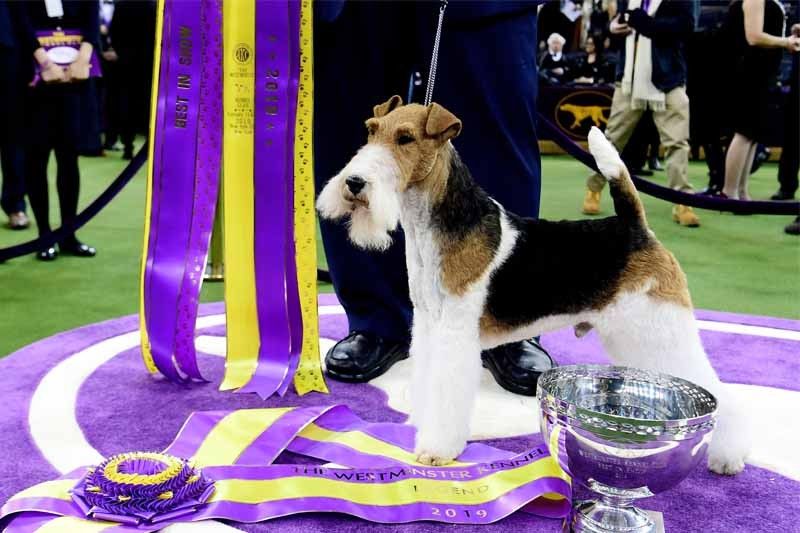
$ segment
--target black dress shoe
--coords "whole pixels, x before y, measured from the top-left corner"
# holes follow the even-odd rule
[[[327,374],[335,380],[353,383],[367,382],[383,374],[397,362],[408,357],[409,346],[407,342],[395,342],[387,341],[376,335],[365,332],[352,332],[329,350],[325,359]]]
[[[97,252],[95,248],[76,240],[75,242],[69,243],[61,243],[60,248],[61,252],[67,254],[79,257],[94,257]]]
[[[787,225],[784,229],[785,233],[792,235],[800,235],[800,215],[791,223]]]
[[[779,189],[776,193],[772,195],[770,199],[774,201],[789,201],[794,200],[794,195]]]
[[[539,375],[557,365],[536,339],[504,345],[482,352],[483,366],[489,370],[498,384],[505,389],[514,393],[527,396],[535,396]]]
[[[41,261],[51,261],[55,260],[58,256],[58,250],[53,246],[52,246],[38,252],[36,255],[36,258]]]

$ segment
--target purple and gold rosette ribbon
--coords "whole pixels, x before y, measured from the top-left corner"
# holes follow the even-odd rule
[[[122,454],[88,470],[82,468],[57,480],[41,483],[14,495],[0,510],[0,524],[9,533],[154,531],[173,523],[218,519],[251,523],[288,515],[311,512],[343,513],[378,523],[433,521],[456,524],[490,524],[520,510],[555,519],[568,515],[571,495],[569,479],[542,445],[518,455],[478,443],[470,443],[455,463],[446,467],[430,467],[415,463],[413,427],[401,424],[364,422],[344,405],[301,408],[257,409],[222,412],[199,412],[191,415],[172,444],[161,454]],[[274,465],[275,459],[285,451],[344,466],[335,468],[318,465]]]
[[[137,525],[144,523],[158,523],[192,513],[209,499],[214,490],[213,482],[189,461],[168,454],[136,452],[113,456],[96,467],[90,469],[86,475],[72,490],[73,501],[80,507],[86,516],[98,520]]]
[[[316,291],[316,258],[313,175],[311,169],[312,50],[311,45],[311,2],[259,0],[159,0],[151,134],[140,301],[140,326],[143,358],[148,369],[176,382],[202,381],[194,345],[195,322],[218,195],[223,194],[225,290],[228,350],[222,390],[254,392],[265,398],[275,393],[283,395],[293,381],[299,395],[312,391],[327,392],[319,363]]]

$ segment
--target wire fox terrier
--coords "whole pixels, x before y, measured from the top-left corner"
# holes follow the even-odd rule
[[[462,131],[461,121],[440,105],[403,104],[399,95],[374,108],[374,117],[367,120],[368,142],[321,191],[316,206],[324,219],[348,219],[349,237],[356,246],[383,251],[392,243],[391,231],[403,225],[413,320],[410,354],[413,370],[411,423],[417,427],[416,452],[421,463],[444,466],[460,454],[469,436],[469,422],[481,372],[480,351],[570,326],[579,337],[594,327],[614,363],[669,373],[705,386],[720,399],[718,424],[709,453],[709,469],[730,475],[742,471],[749,443],[731,396],[725,390],[709,362],[700,341],[686,279],[675,257],[660,243],[648,227],[642,205],[627,170],[615,149],[596,127],[589,133],[589,148],[611,188],[616,215],[605,219],[555,222],[523,218],[508,212],[476,184],[450,141]]]

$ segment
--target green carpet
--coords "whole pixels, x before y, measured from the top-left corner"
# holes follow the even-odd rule
[[[4,313],[0,325],[0,354],[7,354],[38,339],[81,325],[136,312],[138,305],[138,281],[144,210],[144,171],[140,173],[120,195],[79,233],[79,238],[97,247],[99,251],[95,259],[62,257],[53,263],[41,263],[30,257],[23,257],[0,264],[0,308]],[[703,227],[696,229],[680,228],[670,220],[670,205],[647,197],[645,201],[651,226],[662,241],[676,254],[687,274],[696,306],[709,309],[800,318],[800,239],[786,235],[781,230],[790,217],[740,216],[701,211]],[[542,216],[550,219],[577,218],[586,172],[579,163],[564,157],[546,157],[543,162]],[[81,160],[82,178],[81,205],[87,205],[119,172],[125,164],[116,153],[104,158],[85,158]],[[754,176],[751,191],[755,198],[764,198],[776,190],[775,165],[767,165]],[[35,228],[19,233],[0,228],[0,246],[8,246],[36,236]],[[223,284],[207,283],[203,289],[202,301],[215,301],[223,298]],[[705,184],[703,163],[692,163],[690,174],[696,187]],[[51,196],[53,224],[58,222],[54,185]],[[607,195],[603,201],[604,212],[611,214],[611,204]],[[587,257],[586,269],[592,268],[591,258]],[[656,179],[663,182],[665,178],[662,172]]]

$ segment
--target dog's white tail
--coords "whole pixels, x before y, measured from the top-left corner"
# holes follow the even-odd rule
[[[588,135],[589,151],[594,157],[601,174],[609,181],[617,215],[622,218],[634,218],[647,225],[644,209],[630,175],[617,150],[613,145],[597,127],[592,127]]]

